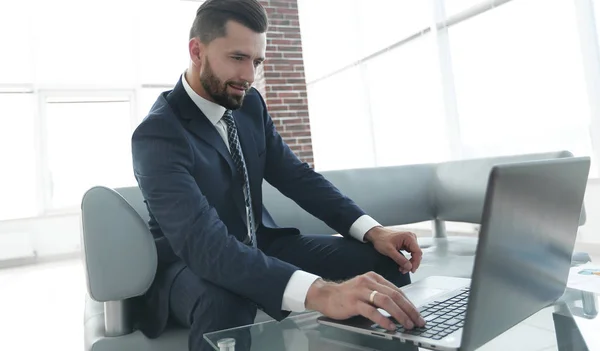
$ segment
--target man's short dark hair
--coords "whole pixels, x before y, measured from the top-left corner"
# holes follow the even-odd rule
[[[257,33],[265,33],[268,28],[268,21],[267,14],[263,6],[256,0],[207,0],[198,8],[190,33],[190,38],[199,37],[201,42],[207,44],[217,38],[226,36],[226,23],[230,20],[235,21],[247,27]]]

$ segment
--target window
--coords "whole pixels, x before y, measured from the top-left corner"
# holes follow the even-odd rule
[[[0,58],[0,85],[5,84],[31,84],[33,81],[32,62],[33,54],[31,26],[31,18],[28,13],[29,6],[27,1],[2,1],[0,4],[0,47],[2,51]],[[5,99],[12,96],[5,96]],[[10,32],[10,36],[5,34]]]
[[[488,4],[492,1],[488,0],[443,0],[444,4],[446,17],[450,17],[460,13],[466,10],[468,10],[476,6],[484,4]]]
[[[324,1],[306,0],[298,0],[298,7],[302,40],[306,79],[309,83],[351,64],[360,58],[360,44],[357,39],[359,35],[357,6],[358,0],[328,0]]]
[[[161,92],[171,89],[189,64],[188,43],[189,30],[201,1],[157,0],[148,2],[111,0],[101,2],[89,0],[21,1],[0,1],[0,47],[9,55],[0,55],[0,159],[3,169],[0,179],[0,220],[40,215],[44,213],[78,210],[82,194],[92,186],[103,185],[114,187],[136,185],[132,170],[130,144],[132,131],[147,114]]]
[[[135,44],[139,39],[134,36],[133,28],[137,10],[136,1],[109,0],[105,1],[54,0],[52,1],[36,1],[32,13],[35,19],[34,26],[36,41],[35,67],[37,84],[45,88],[49,87],[90,86],[95,88],[99,86],[122,87],[130,88],[134,86],[136,77],[136,65],[145,58],[135,56]],[[144,53],[154,52],[155,48],[149,47]]]
[[[360,53],[361,57],[365,57],[407,38],[429,27],[431,20],[431,14],[430,1],[416,0],[371,0],[369,1],[358,1],[357,6],[357,10],[359,14],[357,26],[359,30],[358,35],[354,41],[360,48]]]
[[[303,53],[307,81],[310,82],[339,70],[402,40],[428,27],[430,20],[430,7],[429,2],[420,0],[373,0],[369,1],[351,0],[329,0],[325,1],[303,0],[298,0],[299,15],[302,35]]]
[[[36,143],[34,123],[34,99],[32,94],[24,93],[9,94],[5,93],[0,93],[0,146],[0,162],[2,170],[0,174],[0,220],[36,216],[39,202],[37,195],[38,173],[36,167]]]
[[[423,36],[379,56],[366,63],[367,71],[367,78],[365,83],[368,87],[370,114],[374,128],[376,166],[386,166],[441,161],[450,158],[445,129],[439,77],[436,73],[434,45],[431,36]]]
[[[189,1],[159,0],[141,3],[137,8],[136,41],[139,46],[138,51],[139,58],[137,62],[140,70],[140,84],[163,84],[174,85],[189,64],[188,44],[189,40],[189,32],[197,10],[202,2]]]
[[[465,21],[449,28],[450,41],[464,155],[470,157],[550,151],[567,149],[577,155],[591,155],[590,124],[590,115],[573,2],[568,0],[515,0]],[[597,169],[593,166],[592,175],[597,174]],[[540,16],[539,11],[543,8],[544,15]]]
[[[316,2],[309,0],[299,0],[299,6],[306,73],[315,164],[320,170],[380,166],[445,159],[447,147],[443,124],[443,114],[439,91],[440,81],[435,72],[433,42],[422,38],[406,43],[402,42],[428,28],[431,21],[431,10],[429,2],[419,0],[401,1],[394,0],[352,1],[341,0]],[[331,13],[336,13],[334,26],[331,22]],[[406,144],[420,145],[415,148]],[[425,134],[428,141],[422,142]]]
[[[327,170],[366,167],[374,166],[374,160],[371,122],[369,117],[368,104],[366,90],[361,84],[361,67],[355,66],[308,86],[309,113],[315,162],[315,166],[321,171]]]
[[[50,210],[60,210],[78,207],[84,192],[93,186],[100,185],[112,187],[130,186],[136,184],[133,177],[130,142],[131,138],[132,110],[130,95],[117,96],[113,94],[105,96],[98,95],[84,96],[79,95],[46,96],[44,105],[46,125],[46,148],[50,181],[48,197],[48,206]]]
[[[594,15],[595,19],[596,34],[598,41],[599,46],[600,44],[600,0],[593,0]]]

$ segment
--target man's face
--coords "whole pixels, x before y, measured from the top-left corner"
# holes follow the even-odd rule
[[[227,30],[227,36],[215,39],[201,49],[200,83],[205,91],[214,102],[228,109],[234,110],[240,108],[246,93],[254,81],[257,67],[264,61],[266,46],[266,33],[255,33],[250,29],[234,21],[229,21],[226,26]]]

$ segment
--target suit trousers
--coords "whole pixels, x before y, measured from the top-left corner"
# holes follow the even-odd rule
[[[399,287],[410,283],[410,274],[402,274],[393,260],[377,252],[371,244],[358,242],[358,240],[336,236],[318,235],[293,235],[289,234],[271,238],[261,238],[266,244],[258,246],[264,253],[290,263],[305,271],[318,275],[327,280],[337,281],[349,279],[370,271],[375,271]],[[190,327],[189,346],[190,351],[207,351],[212,349],[202,336],[206,333],[251,324],[255,319],[257,307],[252,301],[217,286],[196,276],[186,266],[176,278],[171,289],[170,300],[170,316],[173,321],[185,327]],[[236,349],[249,350],[251,342],[249,332],[247,336],[240,335],[236,342]]]

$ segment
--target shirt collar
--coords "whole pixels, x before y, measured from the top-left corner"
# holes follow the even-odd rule
[[[197,94],[191,87],[187,81],[185,71],[181,78],[183,86],[185,90],[192,100],[202,112],[210,121],[214,126],[220,121],[224,114],[226,110],[226,108],[213,102],[206,99]]]

